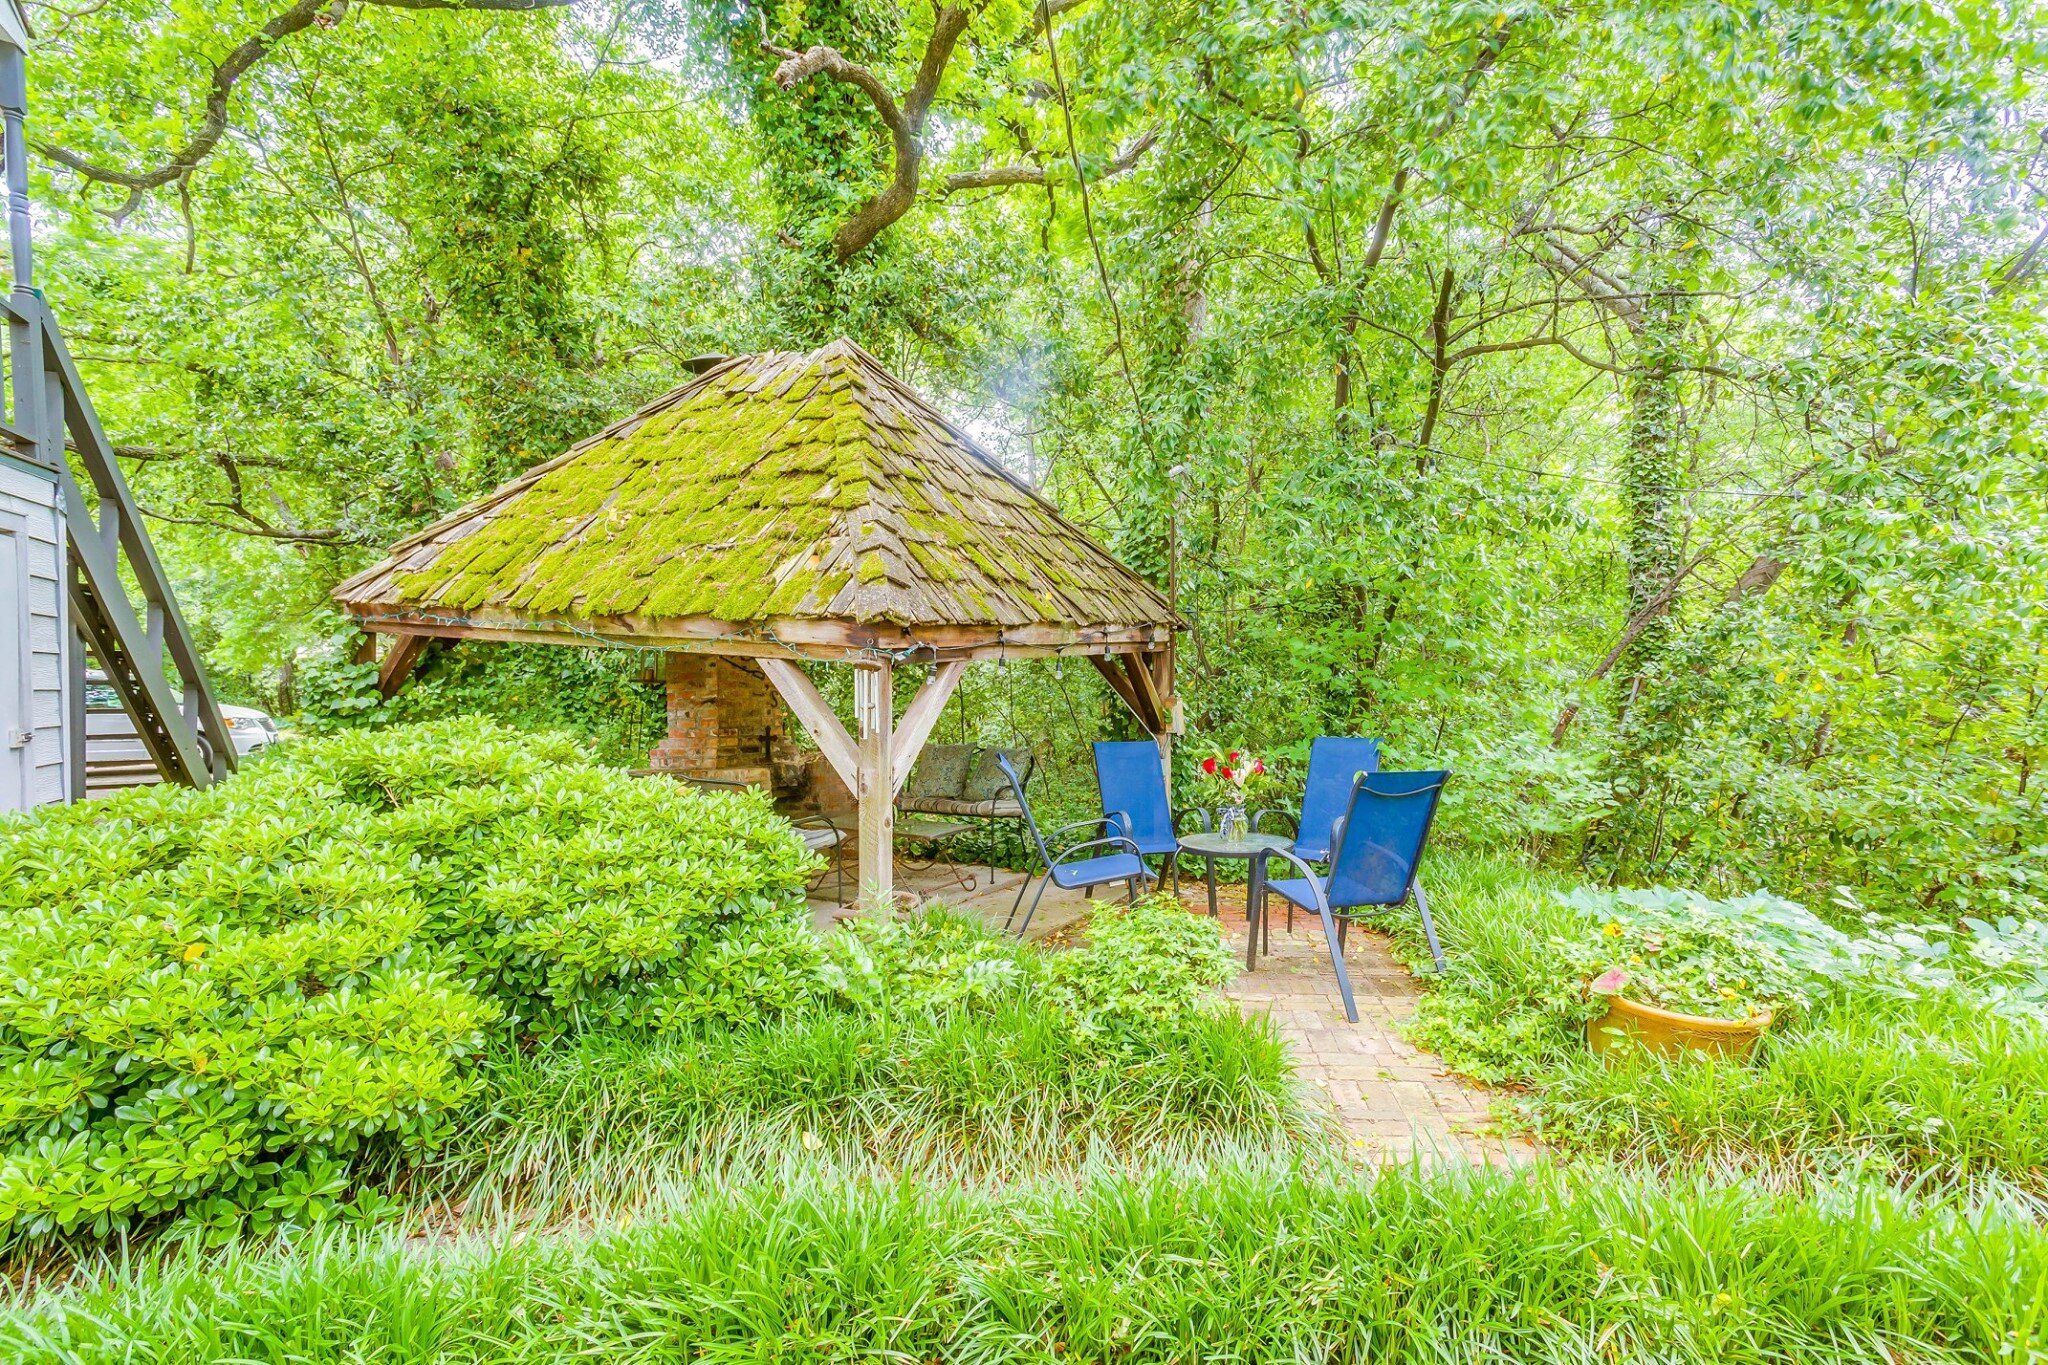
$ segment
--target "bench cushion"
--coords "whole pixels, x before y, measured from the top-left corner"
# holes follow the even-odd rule
[[[976,753],[976,745],[927,745],[905,785],[903,796],[912,799],[935,798],[960,798],[964,784]]]
[[[1028,751],[1007,750],[988,748],[977,752],[959,794],[962,799],[977,802],[1002,801],[1015,805],[1009,780],[998,766],[998,757],[1007,757],[1023,781],[1028,783],[1034,759]]]
[[[898,798],[894,804],[898,810],[923,814],[981,818],[1021,818],[1021,807],[1013,800],[970,801],[943,797],[913,798],[906,794]]]
[[[838,830],[833,828],[799,827],[795,831],[808,849],[814,852],[820,852],[837,847],[843,841],[844,835]]]

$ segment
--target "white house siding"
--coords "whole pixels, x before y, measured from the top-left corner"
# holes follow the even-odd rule
[[[28,465],[0,455],[0,551],[16,557],[17,570],[1,579],[12,602],[0,602],[0,629],[8,630],[19,644],[0,655],[18,664],[0,684],[15,696],[5,710],[13,728],[33,732],[25,752],[8,752],[22,767],[6,766],[6,781],[0,784],[0,809],[64,801],[69,793],[66,688],[70,635],[63,600],[64,542],[55,481]],[[11,747],[15,735],[0,738]]]

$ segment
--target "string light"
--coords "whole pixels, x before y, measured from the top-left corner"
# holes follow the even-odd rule
[[[804,649],[780,638],[772,628],[762,627],[666,644],[640,641],[598,631],[584,622],[562,619],[524,620],[517,623],[482,627],[471,618],[412,611],[403,617],[358,615],[356,624],[367,633],[384,626],[384,633],[413,634],[427,633],[405,628],[423,625],[475,630],[479,628],[577,636],[599,646],[660,653],[697,651],[708,645],[738,643],[775,645],[800,658],[813,658]],[[937,646],[916,644],[897,650],[871,644],[842,647],[842,657],[824,662],[887,662],[893,665],[936,660]],[[1007,634],[999,627],[995,639],[999,664],[1006,666]]]

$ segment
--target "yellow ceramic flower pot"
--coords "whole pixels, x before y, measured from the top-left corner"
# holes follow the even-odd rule
[[[1609,995],[1607,1012],[1587,1023],[1588,1045],[1599,1054],[1624,1046],[1638,1045],[1667,1056],[1692,1051],[1746,1059],[1775,1016],[1769,1009],[1743,1020],[1716,1019],[1671,1011]]]

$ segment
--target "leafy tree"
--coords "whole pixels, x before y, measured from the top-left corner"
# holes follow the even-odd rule
[[[1984,0],[1943,8],[1668,0],[1647,7],[1494,0],[902,5],[889,0],[478,11],[330,4],[235,61],[270,14],[118,0],[46,20],[36,71],[50,287],[220,665],[250,691],[277,684],[335,630],[324,590],[387,543],[672,383],[687,356],[853,337],[936,397],[1175,600],[1194,623],[1179,656],[1186,713],[1201,731],[1284,755],[1321,731],[1379,733],[1393,763],[1452,763],[1464,837],[1513,840],[1625,881],[1676,879],[1892,908],[2033,904],[2043,824],[2041,367],[2040,16]],[[1031,741],[1049,752],[1050,799],[1084,799],[1083,741],[1129,724],[1094,680],[1020,668],[968,687],[940,733]],[[450,695],[512,697],[525,671],[450,662]]]

